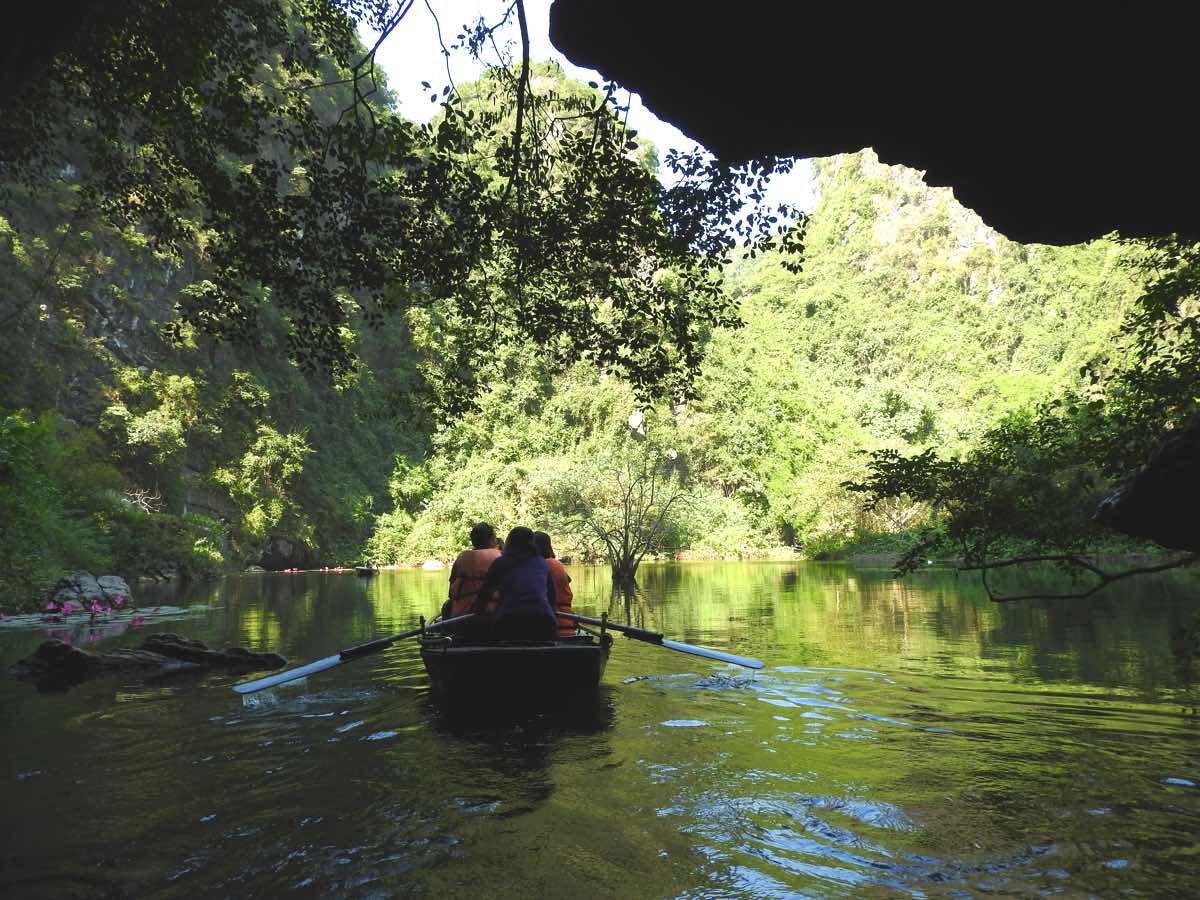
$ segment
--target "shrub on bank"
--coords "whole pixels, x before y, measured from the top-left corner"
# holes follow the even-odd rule
[[[129,579],[167,564],[186,577],[211,577],[228,565],[229,530],[217,520],[204,516],[146,512],[121,499],[122,478],[116,468],[104,461],[99,439],[92,431],[74,426],[52,410],[36,417],[26,410],[5,411],[0,418],[0,583],[6,611],[33,610],[42,602],[42,591],[72,571],[118,572]]]
[[[0,590],[4,591],[6,607],[20,608],[32,604],[39,589],[76,569],[105,570],[112,564],[112,553],[100,527],[102,518],[112,511],[121,477],[113,467],[96,461],[94,433],[73,427],[53,411],[35,417],[26,410],[0,411]]]
[[[114,569],[129,577],[155,571],[168,563],[186,578],[212,578],[236,562],[229,557],[230,537],[228,528],[216,519],[198,514],[177,515],[166,513],[149,514],[128,506],[114,512],[104,524],[104,529],[111,547]]]

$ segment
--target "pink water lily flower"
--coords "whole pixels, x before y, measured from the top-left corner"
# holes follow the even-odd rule
[[[123,605],[127,598],[123,595],[118,595],[114,598],[114,602],[117,607]]]
[[[135,615],[131,621],[131,625],[135,627],[139,625],[146,620],[144,615]]]
[[[51,600],[47,602],[45,607],[46,611],[57,611],[58,607],[55,601]]]
[[[70,614],[73,610],[73,604],[69,601],[64,601],[62,608],[62,614]]]

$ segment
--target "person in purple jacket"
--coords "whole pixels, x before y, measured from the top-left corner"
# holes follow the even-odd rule
[[[493,595],[497,593],[499,602],[495,615],[492,632],[493,639],[501,641],[556,641],[558,636],[555,614],[555,590],[547,562],[535,548],[532,530],[521,525],[509,531],[502,555],[491,564],[476,596],[475,611],[479,613],[486,609]]]

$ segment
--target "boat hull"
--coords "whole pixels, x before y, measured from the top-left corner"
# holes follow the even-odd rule
[[[541,693],[594,693],[599,686],[609,654],[612,638],[605,634],[598,642],[587,636],[566,638],[550,643],[459,643],[443,636],[431,636],[421,641],[421,657],[435,692],[441,694],[470,694],[493,693],[520,696]]]

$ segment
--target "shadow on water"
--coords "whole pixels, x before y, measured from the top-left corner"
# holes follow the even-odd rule
[[[544,697],[518,697],[499,700],[494,696],[445,698],[428,691],[423,699],[422,708],[432,726],[440,733],[489,745],[519,745],[542,746],[561,735],[599,735],[613,728],[615,720],[613,688],[606,685],[595,691]]]

